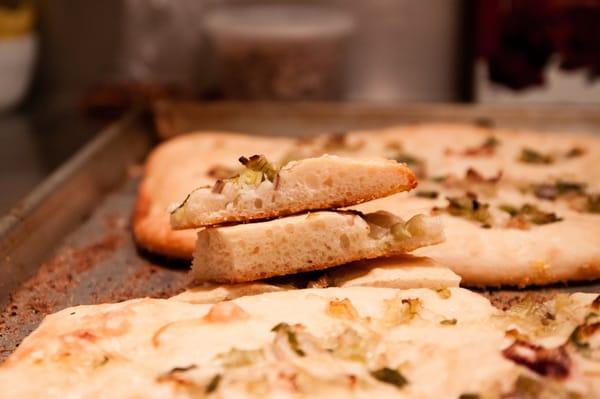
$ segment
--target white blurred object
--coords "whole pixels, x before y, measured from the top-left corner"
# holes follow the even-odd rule
[[[596,81],[591,83],[585,70],[565,71],[559,68],[560,63],[558,59],[553,59],[544,71],[545,77],[545,82],[543,86],[537,86],[517,91],[491,82],[488,75],[488,69],[485,61],[478,60],[475,65],[475,98],[477,102],[484,103],[568,103],[579,104],[600,103],[600,82]]]
[[[7,110],[17,105],[23,98],[29,86],[35,63],[37,44],[37,37],[33,34],[29,34],[21,36],[0,39],[0,111]]]

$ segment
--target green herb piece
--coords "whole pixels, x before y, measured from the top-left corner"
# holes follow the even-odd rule
[[[508,213],[511,216],[517,216],[519,213],[519,208],[516,207],[511,205],[505,204],[501,204],[503,205],[499,205],[498,208],[503,211]]]
[[[561,221],[562,219],[552,212],[545,212],[541,210],[534,205],[529,204],[525,204],[518,208],[511,205],[504,204],[499,206],[501,210],[508,213],[514,218],[519,218],[526,222],[538,225],[542,225]]]
[[[523,148],[521,152],[519,157],[519,161],[526,163],[537,164],[552,164],[554,161],[554,157],[550,155],[541,153],[529,148]]]
[[[440,176],[435,176],[430,178],[431,181],[438,183],[442,183],[447,179],[447,175],[438,175]]]
[[[491,136],[487,138],[482,145],[483,148],[489,148],[493,149],[499,146],[500,144],[500,140],[497,138],[493,136]]]
[[[435,199],[437,198],[439,194],[437,191],[427,190],[421,190],[416,192],[416,196],[418,197],[430,199]]]
[[[381,382],[393,385],[399,388],[401,388],[407,384],[408,384],[408,381],[399,371],[386,367],[373,371],[372,370],[371,374],[374,378]]]
[[[305,352],[301,349],[295,332],[292,328],[288,323],[283,322],[278,324],[271,329],[271,331],[279,333],[283,333],[287,335],[287,339],[290,346],[295,353],[300,356],[305,356]]]
[[[598,318],[598,314],[593,312],[586,316],[584,323],[575,328],[569,337],[568,342],[583,356],[590,360],[600,361],[600,348],[592,348],[589,342],[589,338],[600,331],[600,321],[593,322],[591,321]]]
[[[391,228],[390,231],[394,238],[395,239],[399,241],[404,240],[405,240],[412,237],[412,235],[409,231],[406,226],[403,222],[402,222],[394,224]]]
[[[451,325],[455,325],[457,324],[457,320],[455,319],[443,319],[445,320],[441,320],[440,323],[442,325],[448,326]]]
[[[460,217],[480,223],[484,226],[491,226],[492,217],[489,208],[489,204],[479,202],[474,194],[468,194],[461,197],[447,197],[449,204],[445,209],[450,215]]]
[[[212,393],[217,390],[217,389],[222,378],[222,374],[216,374],[210,381],[208,385],[206,386],[205,393],[208,394]]]
[[[249,158],[243,156],[239,158],[239,162],[246,167],[240,174],[238,181],[244,184],[254,187],[258,186],[263,181],[266,179],[273,182],[279,171],[268,161],[264,155],[254,155]]]

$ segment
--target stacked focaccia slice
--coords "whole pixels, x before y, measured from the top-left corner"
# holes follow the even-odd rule
[[[444,240],[442,226],[436,218],[417,215],[407,221],[387,211],[366,212],[335,210],[412,189],[417,185],[415,176],[405,164],[383,159],[353,159],[327,155],[289,162],[280,167],[269,162],[264,156],[256,155],[249,158],[239,158],[242,166],[238,171],[231,170],[232,177],[217,180],[212,186],[200,187],[188,195],[182,203],[172,206],[171,223],[174,229],[205,227],[199,231],[194,257],[193,272],[199,281],[244,282],[269,277],[324,269],[354,261],[403,254],[424,246],[438,243]],[[224,224],[243,223],[231,226]]]

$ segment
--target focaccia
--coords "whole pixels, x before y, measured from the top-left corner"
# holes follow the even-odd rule
[[[547,303],[521,302],[505,312],[496,309],[482,296],[461,288],[441,290],[417,289],[403,290],[356,287],[298,290],[249,296],[213,305],[195,304],[174,300],[140,299],[113,304],[72,307],[49,316],[0,367],[0,399],[65,398],[309,398],[595,398],[600,396],[599,298],[593,294],[559,295]]]
[[[353,287],[359,286],[403,289],[416,288],[428,288],[438,290],[459,286],[461,278],[457,274],[428,258],[409,255],[401,255],[392,257],[358,261],[339,267],[311,273],[290,275],[284,277],[244,283],[227,284],[204,283],[196,285],[170,299],[197,304],[210,304],[238,298],[244,296],[295,289],[310,288]]]
[[[171,226],[176,229],[196,228],[227,223],[249,222],[254,220],[284,216],[312,210],[339,208],[357,204],[396,193],[413,189],[417,183],[415,176],[408,167],[395,161],[378,158],[372,159],[357,159],[326,155],[316,158],[309,158],[289,162],[281,167],[273,164],[263,155],[256,155],[249,158],[240,157],[243,166],[240,171],[231,170],[232,177],[217,180],[212,186],[201,187],[191,192],[181,204],[176,204],[171,211]]]
[[[491,129],[466,125],[424,124],[300,140],[198,133],[182,136],[161,145],[151,156],[139,194],[134,221],[134,233],[139,244],[153,252],[191,260],[195,245],[196,231],[171,231],[167,208],[199,185],[214,184],[216,178],[209,176],[210,169],[222,164],[222,159],[233,159],[244,153],[261,153],[274,160],[299,159],[318,156],[325,153],[349,157],[384,157],[406,163],[419,177],[419,186],[409,194],[401,193],[353,207],[364,212],[384,209],[406,218],[419,213],[436,213],[445,224],[447,240],[442,244],[417,250],[415,254],[430,257],[454,270],[467,285],[525,285],[596,279],[600,278],[600,169],[597,164],[600,154],[600,138],[590,134],[556,134],[510,129]],[[483,211],[472,212],[481,204]]]
[[[406,221],[392,214],[383,211],[364,214],[353,212],[321,211],[262,222],[204,229],[199,231],[192,269],[193,276],[200,281],[212,281],[229,283],[251,281],[269,277],[324,269],[353,261],[407,253],[423,246],[436,244],[444,240],[443,229],[437,218],[417,215]]]

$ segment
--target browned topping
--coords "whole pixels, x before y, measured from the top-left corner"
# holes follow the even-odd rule
[[[489,156],[494,155],[497,148],[500,144],[500,140],[493,136],[490,136],[483,142],[480,145],[466,148],[462,151],[456,152],[450,149],[445,152],[450,155],[455,153],[460,155],[467,156]]]
[[[571,363],[571,359],[563,346],[551,349],[520,340],[518,340],[502,351],[504,357],[518,364],[526,367],[540,375],[556,379],[563,379],[569,376]]]
[[[197,368],[197,367],[198,366],[193,364],[188,366],[182,367],[175,367],[162,375],[163,376],[173,375],[173,374],[185,372]]]
[[[502,178],[503,172],[499,170],[496,175],[488,178],[485,177],[476,170],[470,166],[465,174],[465,179],[470,182],[479,183],[489,183],[494,184],[498,182]]]
[[[598,295],[594,300],[591,305],[591,308],[595,310],[600,310],[600,295]]]
[[[566,158],[573,158],[578,157],[584,155],[586,151],[582,148],[578,147],[574,147],[570,149],[565,155]]]
[[[456,325],[457,324],[457,320],[453,318],[454,319],[445,319],[440,321],[440,324],[444,326]]]
[[[210,381],[208,385],[206,386],[205,393],[209,394],[217,390],[217,389],[222,377],[221,374],[216,374]]]
[[[248,314],[240,307],[236,304],[232,302],[221,302],[212,306],[208,313],[203,318],[206,322],[217,323],[228,322],[240,320],[248,318]]]
[[[393,385],[398,388],[401,388],[407,384],[408,384],[408,380],[397,370],[386,367],[379,369],[371,372],[371,375],[376,379],[381,382]]]
[[[225,182],[222,180],[217,180],[211,190],[212,193],[219,194],[221,193],[225,185]]]
[[[587,197],[586,211],[592,213],[600,213],[600,194],[588,194]]]
[[[437,198],[439,194],[437,191],[429,190],[420,190],[416,192],[416,196],[422,198],[432,199],[436,199]]]

